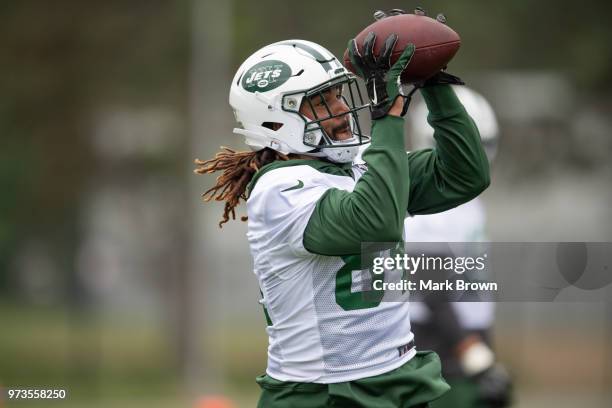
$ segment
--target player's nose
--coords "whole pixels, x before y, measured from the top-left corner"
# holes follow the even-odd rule
[[[336,99],[333,103],[331,108],[333,116],[340,115],[350,112],[349,111],[351,110],[343,99]]]

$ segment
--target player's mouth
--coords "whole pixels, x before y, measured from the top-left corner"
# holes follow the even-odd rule
[[[344,124],[337,127],[333,129],[333,133],[335,141],[336,140],[342,140],[350,138],[352,136],[352,132],[348,123],[349,122],[345,122]]]

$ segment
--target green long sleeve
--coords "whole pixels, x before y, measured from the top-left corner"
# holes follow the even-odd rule
[[[478,129],[449,85],[439,85],[422,89],[421,92],[429,110],[428,121],[434,129],[434,137],[436,141],[436,148],[416,151],[408,153],[410,173],[410,187],[408,211],[411,215],[437,213],[454,207],[472,199],[482,192],[490,184],[488,161],[480,140]]]
[[[372,130],[372,145],[362,154],[368,169],[356,184],[352,192],[331,188],[320,198],[304,232],[303,243],[305,248],[312,253],[335,256],[359,254],[363,242],[392,242],[401,240],[406,209],[412,215],[441,212],[468,201],[475,197],[489,185],[489,167],[477,128],[461,104],[450,86],[441,85],[421,90],[430,112],[428,119],[433,128],[437,145],[436,149],[426,149],[405,154],[403,138],[403,118],[389,116],[374,122]]]
[[[319,254],[337,256],[355,254],[360,254],[362,242],[392,242],[401,240],[404,220],[408,203],[410,185],[405,181],[409,179],[409,158],[405,152],[404,135],[404,118],[388,116],[373,122],[371,144],[361,156],[369,168],[357,182],[352,192],[334,188],[330,189],[320,198],[304,232],[303,244],[308,251]]]

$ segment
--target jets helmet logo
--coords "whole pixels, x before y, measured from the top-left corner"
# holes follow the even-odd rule
[[[241,83],[243,88],[250,92],[265,92],[277,88],[287,81],[291,75],[291,69],[285,62],[274,60],[270,60],[261,62],[248,69],[243,76]]]

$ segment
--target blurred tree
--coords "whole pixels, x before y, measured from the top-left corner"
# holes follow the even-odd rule
[[[589,92],[605,94],[610,88],[612,72],[612,27],[607,20],[612,10],[612,3],[601,0],[586,0],[577,4],[568,0],[493,2],[482,0],[463,2],[446,0],[410,1],[333,1],[315,0],[307,2],[281,2],[273,0],[250,1],[237,0],[235,10],[235,28],[236,36],[234,58],[236,66],[255,49],[268,43],[291,37],[301,38],[319,42],[340,57],[350,38],[372,22],[372,11],[379,9],[402,8],[410,12],[417,6],[423,5],[431,17],[442,11],[448,18],[448,24],[462,36],[462,47],[451,67],[457,71],[493,69],[521,69],[554,70],[566,74]]]
[[[183,123],[187,122],[190,43],[189,0],[166,1],[152,0],[85,2],[70,0],[47,2],[25,0],[18,2],[3,2],[0,8],[0,135],[0,298],[16,296],[15,255],[33,238],[46,244],[60,274],[63,304],[69,304],[71,336],[69,369],[78,383],[96,387],[100,352],[94,334],[89,340],[78,336],[80,328],[94,333],[97,322],[87,306],[91,301],[84,292],[76,272],[76,255],[82,236],[82,209],[88,193],[107,178],[135,178],[142,175],[171,178],[180,190],[184,179],[184,163],[188,148],[186,131],[176,134],[178,150],[166,153],[162,160],[134,160],[127,164],[110,168],[95,155],[92,140],[100,116],[111,107],[169,107]],[[3,380],[11,380],[20,370],[2,371]],[[23,361],[37,368],[39,362]]]
[[[172,104],[186,115],[190,42],[189,1],[110,1],[85,3],[74,0],[47,2],[25,0],[20,2],[5,2],[0,8],[0,84],[3,91],[0,97],[0,131],[3,136],[0,152],[0,180],[3,198],[0,203],[0,288],[6,287],[10,255],[27,234],[41,235],[56,243],[58,256],[68,256],[77,238],[76,218],[81,193],[91,181],[90,170],[94,163],[87,136],[91,129],[92,115],[99,105],[120,101],[128,104],[151,103]],[[612,82],[612,26],[605,20],[612,10],[612,3],[596,0],[584,0],[578,8],[568,0],[531,2],[524,0],[491,3],[481,0],[460,3],[447,0],[420,2],[371,1],[353,2],[346,0],[330,2],[320,0],[292,3],[267,0],[256,2],[237,0],[234,9],[234,33],[233,66],[237,66],[251,51],[269,42],[292,37],[306,38],[323,44],[340,56],[347,40],[370,22],[373,10],[400,7],[410,10],[422,3],[432,16],[441,11],[446,13],[450,25],[462,35],[463,45],[452,67],[456,71],[495,69],[532,69],[561,71],[577,82],[587,94],[607,96]]]
[[[90,143],[93,119],[100,106],[116,103],[136,105],[146,103],[174,106],[186,116],[189,46],[188,1],[111,1],[87,3],[71,0],[48,2],[26,0],[21,2],[8,2],[0,6],[0,86],[3,91],[0,97],[0,132],[3,136],[0,152],[0,180],[3,192],[0,207],[0,283],[6,285],[11,255],[25,236],[39,236],[53,244],[58,261],[70,281],[72,275],[73,253],[78,237],[78,215],[83,193],[91,183],[95,183],[93,170],[96,166]],[[183,157],[170,157],[177,162]]]

